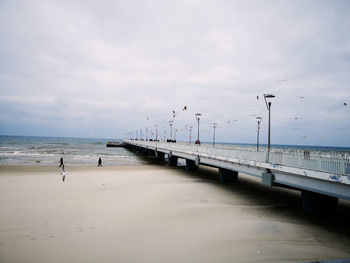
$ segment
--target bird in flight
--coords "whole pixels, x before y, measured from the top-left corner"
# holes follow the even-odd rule
[[[286,77],[283,79],[277,82],[278,83],[288,82],[287,81],[287,74]]]
[[[257,94],[256,99],[259,100],[259,95],[258,96]]]
[[[296,117],[292,117],[293,120],[298,120],[300,118]]]
[[[183,109],[183,111],[187,110],[187,106],[184,106]]]
[[[298,96],[298,98],[303,99],[305,97],[303,96]]]
[[[347,103],[344,102],[343,105],[346,106],[347,106]]]

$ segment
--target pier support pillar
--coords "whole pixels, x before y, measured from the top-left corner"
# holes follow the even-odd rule
[[[236,183],[238,180],[238,172],[222,168],[219,168],[219,182],[224,183]]]
[[[169,156],[168,159],[169,166],[177,166],[178,161],[178,157],[174,156]]]
[[[338,198],[321,194],[305,190],[302,190],[301,195],[302,193],[302,206],[304,211],[311,214],[319,214],[333,212],[336,210],[338,203]]]
[[[196,165],[195,161],[190,160],[186,159],[186,170],[189,171],[198,170],[198,166]]]
[[[274,179],[274,175],[270,172],[263,172],[262,175],[262,184],[272,187],[270,186],[273,186]]]
[[[160,161],[164,161],[165,159],[165,153],[161,152],[158,152],[157,150],[156,155],[158,160]]]

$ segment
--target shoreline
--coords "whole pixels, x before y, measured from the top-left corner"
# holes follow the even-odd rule
[[[0,173],[5,172],[22,172],[24,173],[28,171],[47,172],[52,172],[61,171],[61,168],[57,165],[58,166],[50,165],[25,165],[27,164],[21,165],[22,164],[18,165],[0,165]],[[89,170],[95,170],[96,167],[96,171],[103,170],[112,170],[116,168],[121,169],[135,168],[136,169],[143,169],[150,166],[150,164],[143,164],[141,165],[104,165],[101,167],[97,167],[97,165],[78,165],[66,166],[65,164],[65,168],[68,172],[68,170],[72,171]]]

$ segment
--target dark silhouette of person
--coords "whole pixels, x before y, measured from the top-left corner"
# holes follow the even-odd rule
[[[59,167],[60,167],[64,166],[63,162],[63,158],[61,156],[60,161],[60,163]]]
[[[99,156],[98,163],[97,167],[101,167],[102,165],[102,161],[101,156],[100,158]]]

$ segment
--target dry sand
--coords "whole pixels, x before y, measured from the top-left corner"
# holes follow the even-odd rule
[[[32,263],[49,262],[210,262],[299,262],[322,259],[350,258],[350,207],[349,202],[341,202],[337,213],[326,218],[305,215],[300,207],[300,197],[298,192],[281,189],[271,189],[260,184],[256,179],[240,174],[238,185],[220,185],[217,181],[217,169],[201,168],[199,172],[189,173],[183,168],[173,168],[154,165],[129,167],[67,167],[68,175],[65,182],[61,182],[60,169],[56,167],[10,167],[4,166],[0,167],[0,262]]]

